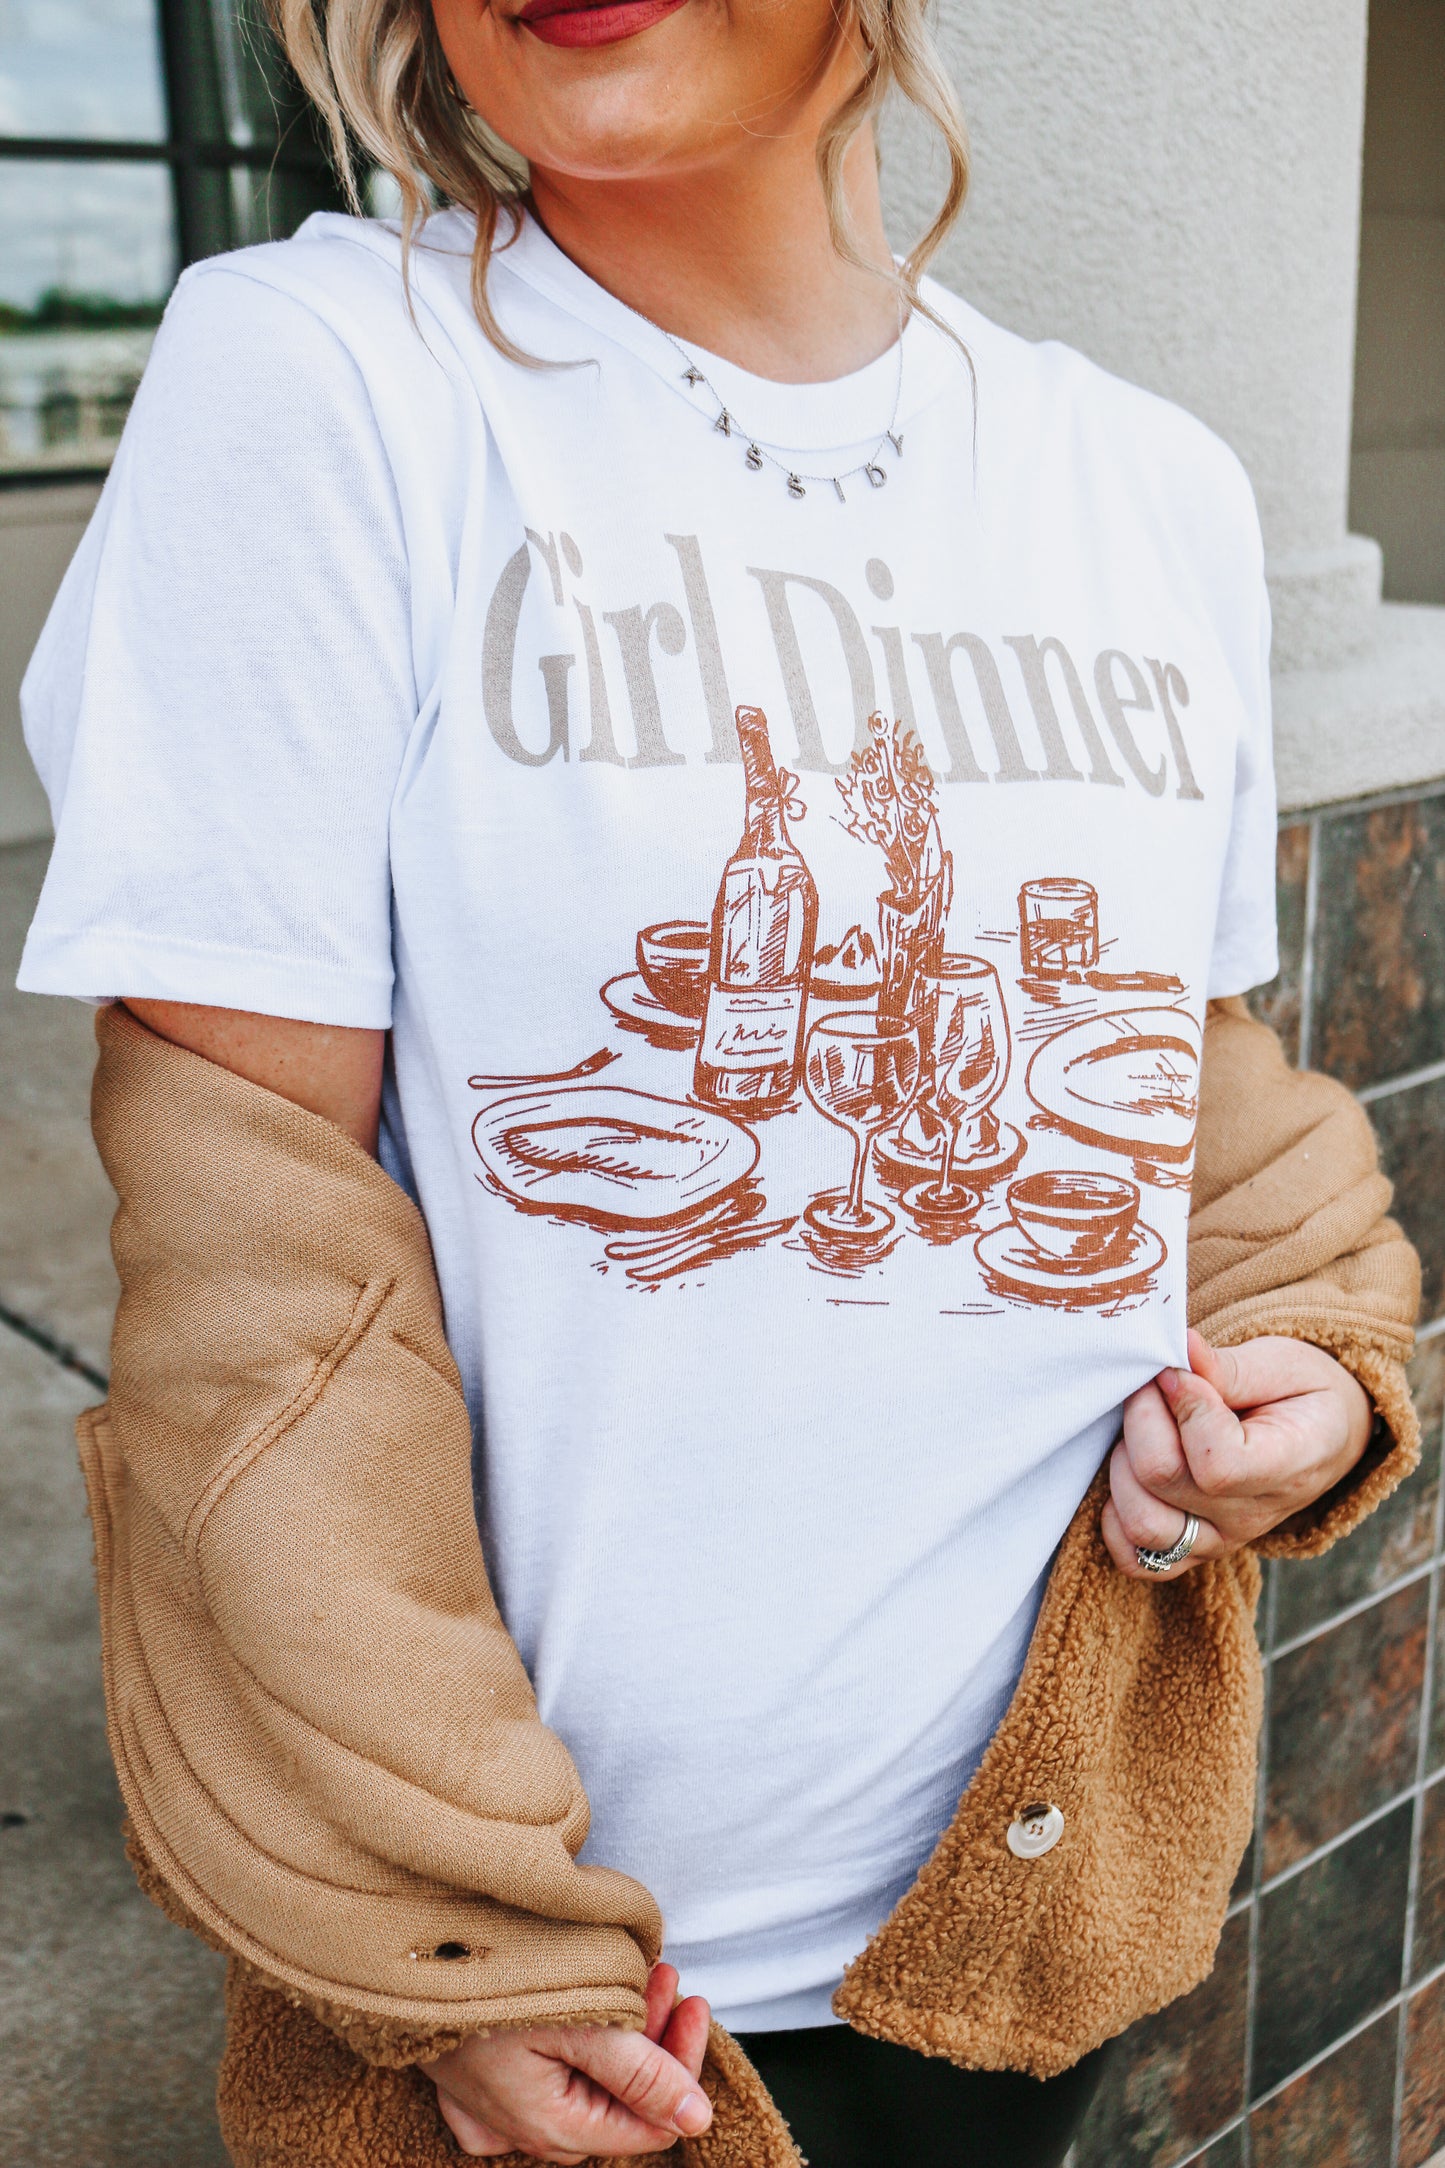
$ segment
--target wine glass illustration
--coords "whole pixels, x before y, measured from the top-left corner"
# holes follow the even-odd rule
[[[923,1042],[929,1076],[929,1106],[942,1125],[945,1139],[941,1171],[937,1182],[925,1182],[910,1193],[909,1203],[916,1209],[959,1216],[977,1209],[976,1187],[955,1177],[961,1143],[965,1165],[988,1154],[984,1120],[1002,1090],[1010,1069],[1011,1047],[1007,1014],[997,970],[985,958],[949,952],[925,981]]]
[[[864,1197],[869,1161],[875,1137],[904,1116],[918,1091],[922,1073],[919,1030],[917,1024],[881,1024],[875,1014],[844,1011],[825,1014],[811,1027],[806,1044],[803,1077],[805,1090],[813,1105],[830,1121],[849,1131],[854,1140],[854,1162],[848,1190],[815,1196],[803,1216],[816,1233],[844,1243],[875,1240],[889,1233],[896,1224],[893,1213]]]

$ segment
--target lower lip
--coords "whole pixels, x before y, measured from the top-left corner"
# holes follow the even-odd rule
[[[536,37],[554,46],[574,48],[597,48],[622,41],[649,29],[684,6],[687,0],[609,0],[600,5],[574,7],[562,12],[540,15],[533,21],[524,10],[520,19]]]

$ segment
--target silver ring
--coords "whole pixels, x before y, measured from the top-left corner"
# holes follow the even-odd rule
[[[1184,1561],[1192,1553],[1200,1531],[1200,1521],[1193,1514],[1188,1514],[1180,1537],[1172,1549],[1163,1552],[1136,1547],[1136,1559],[1141,1569],[1152,1574],[1162,1574]]]

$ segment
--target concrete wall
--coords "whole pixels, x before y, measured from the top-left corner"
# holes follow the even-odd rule
[[[939,34],[973,126],[976,185],[962,224],[939,257],[939,272],[999,319],[1031,336],[1057,335],[1199,413],[1237,448],[1252,476],[1261,508],[1275,611],[1276,743],[1283,804],[1293,810],[1416,785],[1445,773],[1445,611],[1380,608],[1381,551],[1373,537],[1351,534],[1348,522],[1368,0],[1217,0],[1210,8],[1164,0],[938,0]],[[917,234],[937,196],[937,165],[923,133],[903,116],[885,137],[885,184],[896,238]],[[1439,21],[1445,0],[1381,0]],[[1382,73],[1379,97],[1399,96]]]
[[[54,594],[96,500],[98,489],[89,483],[0,492],[0,845],[34,838],[49,833],[48,807],[25,751],[19,725],[18,694],[24,670]]]
[[[1445,604],[1445,0],[1373,0],[1371,11],[1355,427],[1351,504],[1355,521],[1383,543],[1386,594],[1401,600]]]
[[[984,308],[1030,336],[1057,335],[1196,411],[1236,447],[1254,478],[1273,570],[1281,661],[1315,663],[1359,643],[1378,592],[1378,560],[1371,547],[1346,540],[1367,0],[1218,0],[1209,9],[1115,0],[940,0],[940,33],[972,123],[977,182],[966,218],[939,267]],[[915,221],[932,177],[908,146],[891,162],[890,185],[904,224]]]

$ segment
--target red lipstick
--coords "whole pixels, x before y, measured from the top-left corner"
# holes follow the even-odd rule
[[[593,48],[617,43],[650,28],[685,5],[687,0],[527,0],[516,18],[541,40],[558,47]]]

